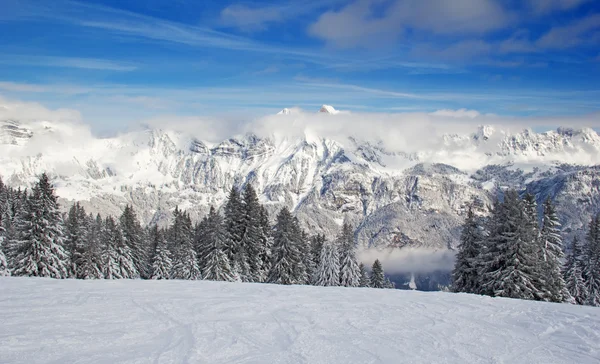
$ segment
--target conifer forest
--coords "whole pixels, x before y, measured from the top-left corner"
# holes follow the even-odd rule
[[[353,231],[350,225],[344,224],[338,236],[331,241],[322,235],[309,236],[300,226],[296,218],[285,207],[277,215],[272,226],[266,210],[259,202],[255,190],[248,184],[241,193],[233,188],[221,213],[214,208],[201,221],[194,223],[186,212],[175,208],[170,226],[165,229],[141,226],[132,207],[126,205],[120,217],[87,214],[78,202],[72,205],[67,214],[61,213],[54,189],[46,174],[42,174],[32,190],[13,189],[0,182],[0,275],[85,279],[152,279],[207,280],[331,286],[393,288],[394,284],[385,277],[382,265],[378,260],[374,262],[370,274],[364,266],[358,262]]]
[[[53,187],[46,174],[42,174],[31,190],[12,189],[0,182],[0,275],[47,277],[61,279],[154,279],[205,280],[352,287],[394,288],[394,284],[386,276],[381,262],[376,259],[368,269],[357,258],[357,246],[352,227],[345,223],[334,240],[319,234],[310,236],[287,208],[281,209],[272,224],[253,187],[248,183],[241,193],[233,187],[221,212],[213,208],[201,221],[193,222],[185,211],[175,209],[170,226],[164,229],[154,226],[142,227],[132,206],[125,206],[121,216],[91,216],[76,202],[66,214],[61,213]],[[452,291],[500,297],[600,306],[600,214],[591,220],[585,239],[575,239],[568,244],[563,244],[556,208],[549,198],[539,210],[534,195],[520,196],[517,191],[509,190],[491,206],[481,206],[474,202],[468,208],[452,276]]]

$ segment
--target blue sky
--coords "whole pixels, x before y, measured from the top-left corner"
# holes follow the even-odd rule
[[[296,106],[316,110],[322,103],[353,111],[407,112],[465,108],[502,115],[532,116],[592,114],[600,109],[600,0],[374,0],[239,1],[144,0],[62,1],[0,0],[0,97],[37,102],[52,108],[74,108],[99,131],[115,130],[157,115],[258,115],[276,112],[284,107]]]

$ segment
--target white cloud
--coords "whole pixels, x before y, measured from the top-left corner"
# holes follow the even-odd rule
[[[539,51],[539,49],[530,41],[529,34],[528,30],[523,29],[515,32],[508,38],[500,42],[498,46],[493,48],[502,53],[510,54],[511,53],[529,53]]]
[[[283,22],[287,20],[310,14],[317,10],[331,6],[347,0],[305,0],[301,2],[294,1],[283,3],[264,5],[254,5],[250,6],[242,3],[235,3],[226,7],[221,11],[220,18],[221,24],[227,27],[236,27],[243,31],[252,32],[266,30],[270,24]]]
[[[261,75],[272,74],[280,72],[280,71],[279,67],[272,65],[271,66],[267,66],[267,67],[261,70],[254,72],[253,75],[258,76],[256,75]]]
[[[22,83],[6,82],[0,82],[0,89],[7,91],[22,92],[46,92],[47,88],[43,86],[39,85],[27,84]]]
[[[137,69],[136,65],[130,63],[111,61],[111,60],[87,58],[67,57],[39,56],[35,55],[0,55],[0,64],[25,65],[47,67],[74,68],[97,70],[120,71],[132,71]]]
[[[437,111],[431,113],[431,115],[438,116],[446,117],[461,118],[470,118],[472,119],[480,116],[481,115],[478,111],[474,110],[468,110],[463,108],[463,109],[454,110],[448,109],[437,110]]]
[[[402,249],[382,249],[384,250],[373,249],[363,250],[359,252],[358,259],[367,266],[371,266],[375,259],[379,259],[386,273],[392,274],[403,273],[428,273],[439,270],[449,271],[454,267],[455,257],[455,252],[448,250],[439,250],[420,248],[404,248]]]
[[[593,14],[578,20],[568,25],[556,27],[553,28],[541,37],[540,37],[536,43],[540,47],[551,49],[564,49],[574,47],[587,42],[592,38],[587,36],[596,31],[600,31],[600,14]]]
[[[538,14],[545,14],[550,13],[554,11],[561,11],[572,10],[592,0],[528,0],[529,3],[534,12]]]
[[[27,102],[14,100],[10,100],[0,96],[0,120],[15,120],[24,121],[35,120],[58,121],[77,122],[81,121],[81,115],[77,110],[69,109],[60,109],[52,110],[45,107],[38,103],[32,102]]]
[[[328,43],[338,47],[371,46],[398,39],[406,29],[413,29],[438,34],[482,34],[502,28],[510,21],[511,15],[496,2],[492,0],[458,0],[450,2],[443,0],[396,0],[389,2],[378,0],[358,0],[338,11],[329,11],[321,15],[317,21],[309,27],[309,34],[322,39]]]
[[[414,47],[412,51],[415,56],[426,56],[449,61],[464,60],[491,55],[494,49],[493,45],[483,40],[464,40],[452,44],[445,47],[437,45],[423,45]]]
[[[245,5],[237,4],[232,4],[221,11],[221,22],[226,26],[234,26],[245,31],[261,31],[266,29],[268,23],[283,21],[283,16],[282,9],[278,7],[274,7],[252,8]]]
[[[323,63],[331,58],[322,53],[296,47],[275,46],[245,37],[230,34],[206,27],[166,20],[129,11],[96,4],[82,2],[57,0],[51,3],[41,2],[33,2],[25,0],[21,2],[15,2],[8,14],[0,13],[0,18],[7,21],[38,20],[42,19],[54,22],[68,23],[87,28],[105,30],[105,36],[112,35],[120,39],[124,37],[134,38],[140,41],[146,40],[182,44],[194,47],[205,48],[214,48],[270,54],[274,54],[291,59],[297,59],[307,62]],[[327,0],[324,4],[334,3],[341,0]],[[88,67],[95,65],[87,63]]]

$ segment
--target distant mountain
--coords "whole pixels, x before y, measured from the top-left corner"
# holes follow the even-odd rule
[[[543,133],[528,130],[512,133],[489,126],[480,127],[469,134],[445,134],[430,148],[414,152],[391,150],[378,141],[363,141],[356,135],[333,139],[318,136],[308,132],[299,137],[276,135],[260,136],[248,134],[210,143],[187,133],[156,129],[131,132],[109,138],[96,138],[82,125],[43,121],[23,122],[9,120],[0,122],[0,173],[7,184],[26,187],[43,171],[49,172],[63,202],[81,201],[89,212],[117,215],[126,203],[133,204],[144,223],[166,224],[175,206],[188,210],[195,219],[204,216],[210,205],[221,206],[232,185],[240,188],[251,182],[259,192],[261,200],[273,214],[284,205],[292,209],[308,231],[335,234],[343,221],[347,220],[356,226],[360,245],[367,247],[420,247],[443,249],[456,246],[467,202],[475,198],[488,205],[503,188],[513,187],[535,193],[541,201],[549,195],[558,201],[565,237],[586,224],[591,214],[600,211],[600,167],[595,166],[600,160],[600,136],[592,129],[560,129]],[[324,105],[319,111],[335,115],[335,108]],[[289,114],[291,109],[284,109],[280,114]]]

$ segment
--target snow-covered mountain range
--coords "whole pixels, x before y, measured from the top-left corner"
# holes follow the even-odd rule
[[[294,135],[275,132],[248,133],[216,142],[205,141],[200,133],[182,132],[163,127],[134,131],[107,138],[94,137],[85,125],[62,122],[5,120],[0,122],[0,176],[10,185],[27,187],[43,171],[50,173],[62,202],[81,201],[88,211],[106,214],[119,214],[126,203],[132,204],[145,223],[165,223],[176,206],[189,211],[194,218],[203,217],[210,205],[221,206],[232,185],[239,187],[252,182],[271,213],[285,205],[291,208],[309,231],[334,234],[345,219],[355,225],[360,243],[365,246],[446,248],[456,245],[467,202],[475,198],[487,204],[501,188],[513,187],[534,192],[541,201],[549,195],[557,199],[566,237],[585,224],[590,215],[600,209],[600,153],[600,136],[592,129],[559,129],[538,134],[528,129],[515,132],[492,126],[472,127],[470,132],[430,135],[427,144],[420,149],[398,147],[365,135],[323,136],[309,127]],[[302,110],[285,109],[270,119],[271,123],[294,124]],[[345,118],[346,114],[324,104],[315,118]]]

